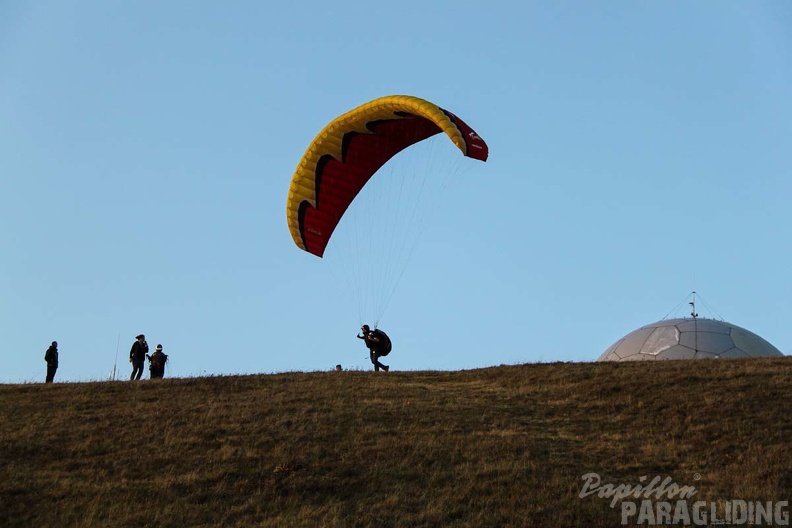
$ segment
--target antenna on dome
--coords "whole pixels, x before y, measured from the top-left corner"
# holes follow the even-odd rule
[[[691,307],[691,315],[694,319],[698,317],[698,314],[696,313],[695,304],[695,298],[696,292],[694,291],[693,290],[692,295],[694,300],[688,303]]]
[[[693,299],[689,304],[691,307],[691,316],[693,317],[694,327],[694,358],[698,351],[698,344],[697,323],[697,319],[698,315],[695,308],[695,299],[696,293],[694,290],[691,294]]]

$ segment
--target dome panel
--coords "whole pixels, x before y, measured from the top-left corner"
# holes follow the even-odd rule
[[[656,360],[656,356],[647,354],[633,353],[635,354],[629,354],[618,360],[621,361],[652,361]]]
[[[680,339],[681,344],[695,350],[712,354],[719,355],[735,346],[730,336],[723,333],[702,332],[699,328],[699,332],[687,331],[682,333]]]
[[[615,354],[618,358],[622,359],[639,351],[648,337],[654,330],[654,328],[641,328],[629,334],[613,345],[609,350],[611,355]]]
[[[609,350],[602,354],[598,360],[599,361],[619,361],[621,358],[615,354],[615,352]]]
[[[743,358],[752,357],[744,351],[738,348],[733,348],[721,354],[721,358]]]
[[[646,339],[639,351],[643,354],[657,355],[665,350],[674,346],[679,343],[680,334],[676,326],[663,326],[655,328],[652,332]]]
[[[689,359],[693,359],[695,354],[694,350],[681,345],[677,345],[660,353],[657,357],[658,360],[672,360]]]
[[[706,352],[699,351],[694,354],[694,359],[720,359],[722,356],[718,354],[713,354]]]
[[[684,320],[677,325],[681,332],[690,332],[694,331],[726,334],[728,335],[732,326],[717,320],[705,319],[698,318],[696,319],[688,319]]]
[[[731,337],[737,347],[746,352],[750,357],[773,356],[784,356],[781,352],[768,342],[759,336],[739,327],[732,327]]]
[[[623,341],[623,339],[620,339],[609,347],[602,355],[602,357],[606,357],[612,354],[614,358],[619,359],[619,357],[616,353],[615,351],[618,347]]]

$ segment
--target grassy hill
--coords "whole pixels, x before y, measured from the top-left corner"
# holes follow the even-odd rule
[[[696,500],[789,501],[792,484],[792,361],[788,358],[754,360],[669,361],[654,363],[565,363],[507,366],[460,372],[326,372],[114,382],[0,385],[0,526],[7,527],[271,527],[522,527],[619,526],[620,506],[594,494],[580,498],[584,473],[598,473],[603,483],[638,485],[640,477],[670,476],[679,485],[697,488]]]

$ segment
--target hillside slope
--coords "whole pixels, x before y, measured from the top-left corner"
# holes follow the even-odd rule
[[[654,363],[565,363],[507,366],[460,372],[325,372],[139,381],[0,386],[0,527],[76,526],[81,527],[250,527],[367,527],[440,526],[447,527],[618,526],[621,507],[595,494],[580,498],[584,474],[597,473],[604,483],[638,484],[640,477],[670,476],[679,486],[695,486],[698,500],[789,501],[792,488],[792,362],[787,358],[751,360],[673,361]]]

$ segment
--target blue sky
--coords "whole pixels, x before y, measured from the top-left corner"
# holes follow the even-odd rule
[[[324,261],[296,249],[286,226],[285,203],[289,180],[307,145],[328,121],[362,103],[383,95],[408,94],[425,98],[459,115],[488,142],[491,157],[485,165],[474,161],[416,243],[380,324],[395,341],[388,361],[394,370],[455,370],[524,362],[591,361],[625,333],[664,317],[694,289],[718,313],[712,314],[759,334],[788,355],[792,349],[789,225],[792,188],[792,5],[785,1],[549,2],[265,2],[44,1],[0,3],[0,317],[3,343],[0,382],[34,382],[45,378],[44,352],[52,339],[60,342],[61,364],[55,381],[106,380],[117,360],[120,378],[129,375],[128,350],[139,332],[171,354],[171,376],[326,370],[336,365],[369,370],[365,347],[354,337],[361,321]]]

